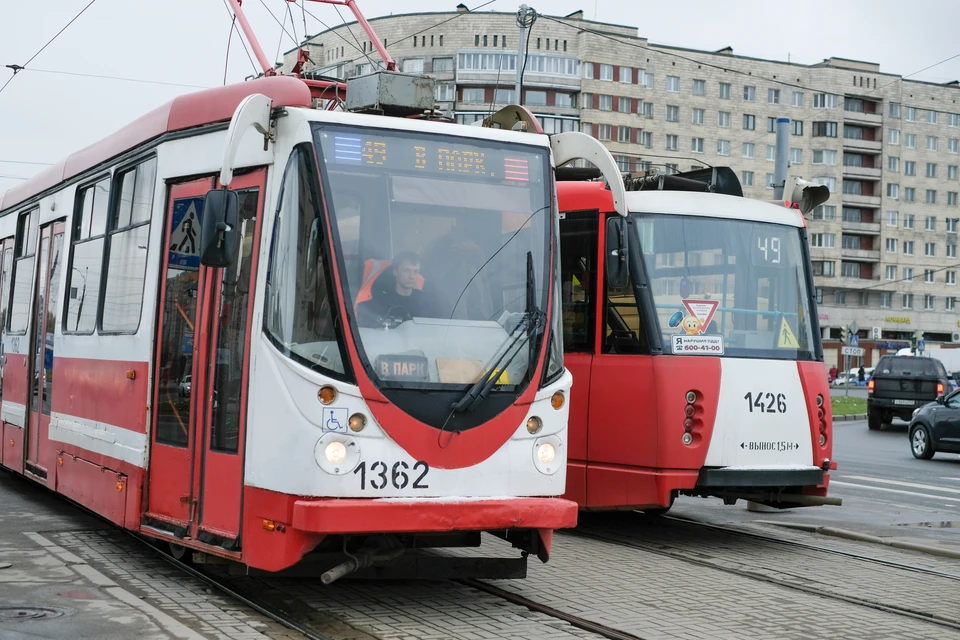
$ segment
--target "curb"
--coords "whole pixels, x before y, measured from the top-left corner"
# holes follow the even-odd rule
[[[754,522],[814,533],[875,544],[879,544],[896,548],[911,550],[934,555],[956,559],[960,559],[960,550],[945,549],[938,546],[897,540],[888,540],[880,537],[848,530],[826,526],[795,523],[785,523],[772,521],[758,520]]]
[[[867,419],[867,414],[846,414],[844,415],[833,415],[833,422],[848,421],[858,421]]]

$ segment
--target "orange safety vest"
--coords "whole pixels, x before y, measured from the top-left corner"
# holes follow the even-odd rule
[[[357,295],[354,305],[355,312],[358,305],[372,299],[372,287],[377,278],[385,271],[392,266],[392,260],[387,260],[367,259],[364,264],[364,273],[361,287]],[[418,276],[417,288],[422,290],[424,279],[422,275]]]

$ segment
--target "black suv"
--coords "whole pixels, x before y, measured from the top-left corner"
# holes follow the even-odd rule
[[[868,384],[867,413],[868,427],[872,430],[880,429],[882,424],[891,422],[894,416],[910,423],[914,409],[933,401],[951,389],[947,373],[942,363],[938,359],[921,357],[885,355],[880,359]]]

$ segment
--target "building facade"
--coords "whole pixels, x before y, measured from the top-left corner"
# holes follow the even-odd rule
[[[790,175],[829,186],[831,199],[812,213],[808,222],[821,328],[829,347],[842,328],[856,321],[869,363],[886,349],[902,346],[920,330],[928,346],[960,344],[957,235],[960,183],[960,83],[924,83],[881,71],[877,64],[832,57],[812,66],[733,55],[732,49],[705,51],[652,44],[633,27],[589,21],[579,12],[562,17],[540,15],[528,31],[528,58],[523,73],[523,102],[540,120],[547,133],[580,129],[605,142],[624,172],[681,171],[706,165],[730,166],[739,173],[746,197],[772,199],[776,117],[790,118]],[[516,100],[519,30],[516,13],[470,12],[462,4],[453,12],[398,15],[369,20],[403,72],[429,74],[437,79],[437,106],[466,124]],[[355,22],[312,35],[304,44],[312,61],[304,68],[320,75],[348,78],[381,68],[380,57]],[[294,66],[297,50],[286,53],[281,69]],[[837,361],[836,348],[827,350],[828,365]]]

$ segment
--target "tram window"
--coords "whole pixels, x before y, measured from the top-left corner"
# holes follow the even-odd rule
[[[0,302],[0,327],[5,327],[7,314],[7,306],[9,298],[10,284],[10,279],[13,261],[13,247],[9,246],[3,251],[2,262],[2,266],[0,266]],[[2,359],[0,359],[0,400],[2,400]],[[2,343],[0,343],[0,354],[2,354]]]
[[[649,354],[649,348],[640,310],[637,302],[632,276],[626,287],[620,288],[615,288],[606,283],[606,294],[604,314],[605,318],[605,333],[602,348],[603,353],[620,354]]]
[[[115,184],[121,185],[121,195],[116,200],[107,239],[107,259],[106,274],[100,317],[100,331],[114,333],[136,333],[140,322],[150,229],[150,220],[156,180],[156,159],[152,158],[118,175]]]
[[[598,212],[589,212],[585,214],[568,213],[560,225],[561,287],[563,319],[563,343],[565,352],[594,352],[595,299],[593,294],[595,290],[598,223]]]
[[[324,224],[318,206],[317,189],[312,178],[314,174],[308,154],[302,147],[293,152],[286,168],[280,195],[268,272],[264,329],[279,349],[308,366],[343,377],[346,371],[331,298],[332,284],[327,274],[326,243],[323,237]]]
[[[8,322],[8,333],[12,335],[24,335],[27,330],[30,314],[32,286],[35,273],[35,242],[39,213],[39,209],[34,209],[20,215],[16,243],[16,257],[14,262],[10,308]]]
[[[99,300],[104,241],[109,205],[110,178],[105,178],[92,185],[80,188],[76,199],[71,238],[71,259],[67,287],[67,297],[63,328],[65,333],[90,334],[94,331]]]

